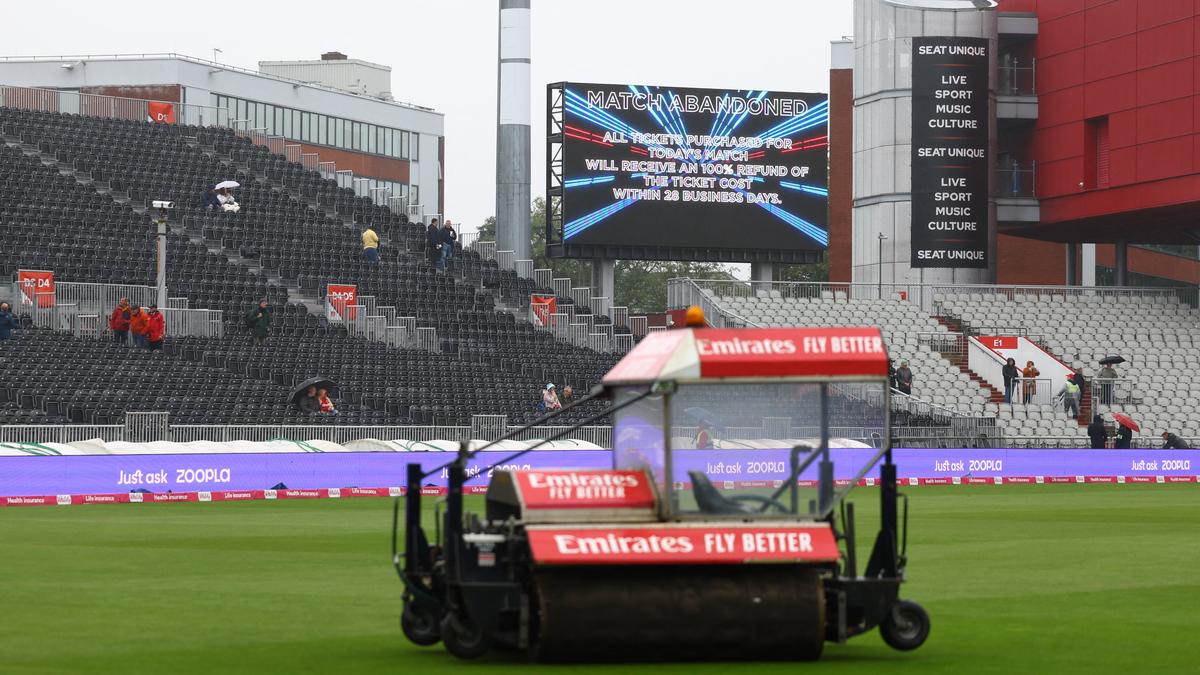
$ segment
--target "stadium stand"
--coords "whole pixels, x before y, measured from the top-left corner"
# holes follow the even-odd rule
[[[237,418],[277,424],[296,421],[279,398],[294,384],[318,373],[340,383],[339,424],[462,424],[474,414],[505,414],[515,423],[534,417],[539,388],[549,381],[586,391],[618,357],[567,344],[513,317],[531,292],[553,293],[470,251],[458,251],[456,275],[438,274],[423,261],[424,233],[420,226],[225,129],[150,124],[0,107],[0,198],[6,245],[0,249],[0,272],[11,275],[21,268],[54,270],[58,281],[152,285],[155,256],[147,202],[164,198],[178,202],[168,240],[168,285],[171,295],[188,299],[188,306],[225,310],[224,337],[168,337],[167,354],[146,371],[124,358],[148,358],[142,353],[121,354],[120,363],[148,388],[132,399],[120,376],[101,377],[118,347],[40,331],[19,331],[7,346],[0,422],[34,419],[94,422],[148,406],[165,406],[180,423],[228,423]],[[360,291],[438,334],[432,349],[400,348],[372,342],[324,319],[322,293],[327,282],[356,283]],[[225,177],[240,181],[241,214],[208,214],[199,208],[205,188]],[[263,297],[275,310],[269,347],[255,350],[241,318]],[[384,239],[382,264],[374,267],[360,260],[359,229],[369,221]],[[63,349],[62,367],[41,373],[18,364],[50,365],[53,349]],[[205,396],[176,383],[191,377],[214,387]],[[212,395],[225,389],[240,408],[212,404]],[[84,391],[84,407],[68,392]],[[45,386],[47,372],[59,379]]]
[[[1098,405],[1097,413],[1126,412],[1138,419],[1146,431],[1156,436],[1167,430],[1189,437],[1200,436],[1200,385],[1193,375],[1200,371],[1200,311],[1180,302],[1178,296],[1160,293],[1128,294],[1070,294],[1052,289],[1022,289],[993,292],[972,292],[934,297],[936,311],[969,334],[973,326],[1011,326],[1028,332],[1028,336],[1069,367],[1082,368],[1088,385],[1081,419],[1089,420],[1093,403]],[[1071,421],[1062,419],[1061,406],[1043,405],[1008,406],[988,402],[986,412],[997,415],[1014,435],[1053,434]],[[1114,382],[1112,404],[1103,404],[1092,381],[1098,373],[1100,359],[1117,354],[1129,359]]]
[[[1075,446],[1086,440],[1085,427],[1093,413],[1126,412],[1141,421],[1145,434],[1154,437],[1169,429],[1191,439],[1200,435],[1200,391],[1190,377],[1179,376],[1200,369],[1200,313],[1171,294],[1154,290],[1087,294],[1052,288],[1023,291],[997,287],[935,294],[931,312],[897,293],[880,301],[875,286],[861,288],[866,298],[851,297],[854,286],[774,283],[756,284],[678,280],[679,285],[693,284],[712,309],[724,315],[731,325],[793,326],[880,325],[896,365],[906,359],[914,373],[912,397],[949,412],[942,415],[992,419],[1010,445],[1037,445],[1062,441]],[[1004,404],[1003,396],[966,367],[964,344],[968,336],[995,333],[997,326],[1027,336],[1066,365],[1083,370],[1088,383],[1079,420],[1067,418],[1061,404],[1046,396],[1042,403]],[[1131,360],[1114,383],[1112,404],[1104,404],[1092,385],[1100,358],[1120,354]],[[972,430],[963,442],[979,434]]]

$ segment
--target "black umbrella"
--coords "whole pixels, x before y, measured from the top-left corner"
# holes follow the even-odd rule
[[[720,427],[716,420],[716,416],[708,409],[701,407],[689,407],[684,409],[684,413],[692,418],[701,425],[705,425],[711,427]]]
[[[1123,363],[1127,360],[1123,357],[1118,355],[1116,356],[1109,356],[1102,359],[1098,362],[1102,365],[1113,365]]]
[[[289,402],[293,403],[297,403],[299,398],[305,394],[309,387],[316,387],[318,390],[323,388],[328,390],[332,396],[337,392],[337,384],[326,377],[318,376],[306,380],[294,387],[289,396]]]

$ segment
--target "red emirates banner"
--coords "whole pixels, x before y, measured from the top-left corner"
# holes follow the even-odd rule
[[[38,307],[53,307],[55,303],[55,288],[53,271],[37,270],[18,270],[18,285],[21,290],[21,305],[33,306],[36,302]]]
[[[354,320],[355,309],[351,306],[356,304],[356,285],[350,284],[328,284],[326,298],[326,317],[330,321]]]
[[[150,101],[147,105],[149,121],[158,124],[176,124],[176,116],[174,104],[167,102]]]
[[[542,327],[552,328],[553,320],[552,316],[556,311],[556,296],[533,295],[531,298],[531,305],[533,309],[535,317]]]
[[[698,329],[694,331],[701,377],[860,376],[887,376],[888,358],[879,328],[827,328]]]
[[[655,495],[645,472],[624,470],[556,470],[552,471],[518,471],[513,473],[523,507],[528,510],[613,508],[628,509],[649,509],[655,506]]]
[[[529,541],[535,563],[552,565],[571,564],[737,564],[755,562],[836,562],[840,553],[831,530],[826,524],[782,524],[775,526],[730,524],[725,526],[675,524],[668,525],[613,527],[552,527],[532,526],[528,528]]]

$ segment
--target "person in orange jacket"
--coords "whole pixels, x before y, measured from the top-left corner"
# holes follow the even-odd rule
[[[134,344],[138,347],[147,348],[148,344],[146,336],[148,326],[147,313],[143,311],[139,306],[133,305],[131,309],[129,327],[129,331],[132,336]]]
[[[165,333],[165,316],[159,312],[156,304],[151,304],[146,315],[147,327],[146,336],[149,352],[162,350]]]

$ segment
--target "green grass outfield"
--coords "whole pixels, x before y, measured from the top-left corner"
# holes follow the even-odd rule
[[[742,673],[817,672],[1197,673],[1200,664],[1200,485],[1023,485],[904,488],[912,498],[909,582],[902,595],[920,601],[932,615],[932,634],[926,646],[912,653],[893,652],[873,632],[842,646],[830,645],[818,664],[684,664],[581,667],[532,667],[515,656],[490,657],[478,662],[459,662],[439,648],[415,648],[402,639],[398,626],[400,584],[389,563],[390,499],[0,508],[0,672],[325,673],[494,673],[567,672]],[[873,490],[856,492],[861,517],[876,512]]]

